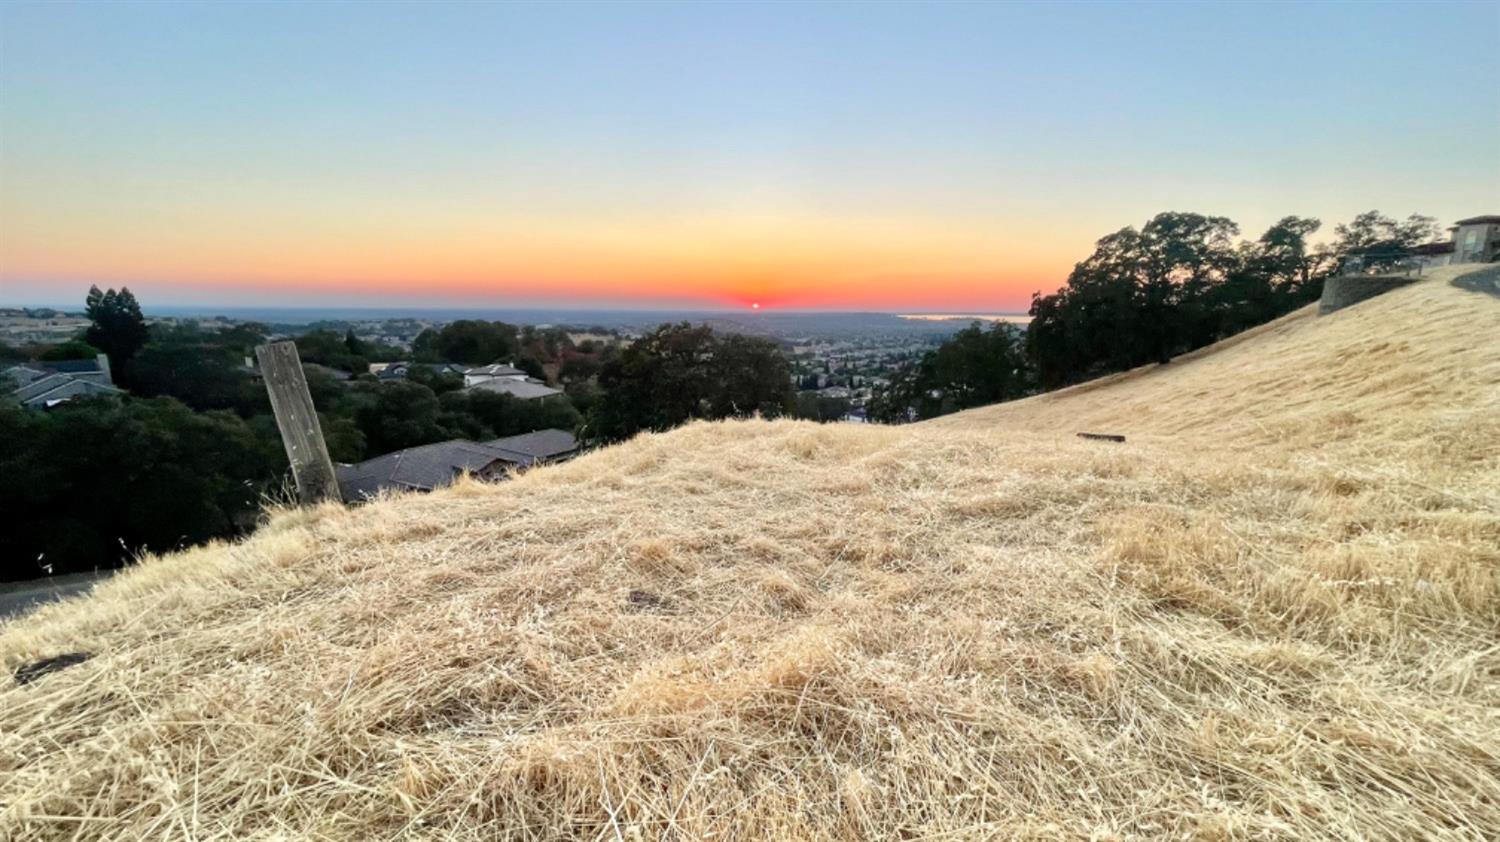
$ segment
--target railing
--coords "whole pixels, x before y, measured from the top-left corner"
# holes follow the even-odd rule
[[[1347,275],[1415,275],[1420,276],[1426,264],[1421,258],[1404,254],[1365,254],[1351,256],[1345,259],[1341,265],[1340,274]]]

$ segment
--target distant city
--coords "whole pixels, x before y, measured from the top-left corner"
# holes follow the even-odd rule
[[[625,344],[660,324],[680,322],[707,325],[719,333],[755,336],[776,341],[791,364],[794,389],[847,403],[851,420],[862,420],[874,388],[888,384],[893,374],[911,365],[962,328],[976,322],[1024,325],[1030,318],[1022,314],[907,314],[809,311],[641,310],[493,308],[341,308],[156,306],[146,310],[147,319],[156,323],[193,325],[206,330],[221,330],[252,321],[264,325],[272,338],[290,338],[315,330],[350,331],[362,341],[411,350],[416,337],[424,330],[464,319],[506,322],[510,324],[565,328],[582,336],[612,337]],[[0,308],[0,342],[15,346],[65,341],[87,326],[88,320],[78,308]]]

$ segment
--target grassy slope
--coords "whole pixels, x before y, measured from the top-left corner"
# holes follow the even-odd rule
[[[1500,818],[1500,300],[1452,288],[1442,276],[1323,319],[1297,313],[1242,340],[1099,384],[903,428],[766,423],[701,424],[635,441],[493,487],[469,482],[445,493],[278,516],[251,541],[155,559],[78,599],[0,628],[0,664],[82,648],[100,657],[22,688],[0,681],[0,836],[419,838],[1182,838],[1482,838]],[[1079,429],[1127,433],[1125,445],[1076,440]]]

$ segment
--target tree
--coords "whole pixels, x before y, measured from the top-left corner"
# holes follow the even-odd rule
[[[54,573],[119,566],[141,551],[161,552],[219,537],[236,535],[253,526],[260,498],[285,468],[284,457],[274,439],[266,440],[236,415],[224,412],[196,413],[173,398],[139,399],[77,398],[46,413],[27,412],[5,404],[0,409],[0,511],[28,528],[0,531],[0,579],[24,579]]]
[[[935,350],[927,352],[917,364],[899,373],[885,386],[876,390],[868,412],[876,420],[891,424],[931,417],[1023,396],[1031,391],[1033,379],[1022,338],[1011,325],[996,322],[987,330],[975,323],[960,331]]]
[[[515,367],[523,371],[528,375],[539,380],[547,381],[547,375],[542,363],[535,357],[529,354],[523,354],[514,360]]]
[[[625,439],[643,430],[665,430],[696,418],[712,419],[760,413],[773,416],[789,412],[794,407],[789,365],[773,342],[734,335],[720,340],[708,327],[696,327],[685,322],[657,327],[603,365],[597,380],[602,393],[592,405],[584,431],[585,437],[605,441]]]
[[[1381,268],[1392,264],[1411,254],[1411,248],[1436,237],[1439,230],[1434,218],[1418,214],[1410,214],[1405,221],[1398,221],[1373,210],[1358,215],[1347,225],[1341,224],[1335,227],[1335,240],[1331,248],[1331,259],[1341,265],[1351,258],[1356,258],[1361,269]]]
[[[89,345],[102,350],[109,358],[115,379],[124,381],[128,363],[149,339],[149,331],[136,298],[127,288],[123,287],[117,292],[113,289],[101,292],[97,286],[92,286],[86,298],[86,311],[91,323],[83,338]]]
[[[368,373],[370,361],[361,355],[354,353],[346,342],[346,338],[331,330],[314,330],[295,337],[295,343],[302,363],[313,363],[357,374]]]
[[[513,435],[549,428],[575,430],[583,418],[566,397],[555,396],[541,399],[523,399],[487,390],[463,390],[442,395],[440,401],[443,411],[439,421],[455,436],[479,440]]]
[[[760,416],[774,418],[792,412],[795,398],[791,386],[791,367],[773,341],[741,335],[732,334],[716,339],[710,361],[707,417],[714,418]]]
[[[366,351],[365,344],[354,332],[352,328],[346,330],[344,338],[344,344],[350,355],[363,358],[367,356]]]
[[[89,360],[94,359],[101,353],[100,349],[79,340],[71,340],[59,344],[50,346],[37,355],[37,360],[48,361]]]
[[[519,351],[516,327],[505,323],[473,320],[459,320],[448,324],[437,330],[429,329],[423,331],[414,339],[413,350],[416,360],[424,362],[451,362],[484,365],[513,359]]]
[[[131,376],[132,392],[145,397],[170,396],[197,410],[234,409],[242,405],[246,387],[251,384],[251,377],[229,352],[197,344],[158,343],[153,342],[142,350],[132,363]]]
[[[814,391],[805,391],[797,393],[795,400],[794,417],[826,423],[840,420],[850,411],[851,403],[850,399],[823,396]]]
[[[420,384],[407,381],[397,381],[388,383],[362,384],[350,388],[338,407],[338,414],[352,417],[365,437],[367,453],[377,455],[415,446],[441,441],[454,437],[439,421],[440,406],[438,398],[432,390]]]

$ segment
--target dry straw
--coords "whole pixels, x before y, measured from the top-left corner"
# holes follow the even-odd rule
[[[0,677],[0,838],[229,839],[1482,839],[1500,826],[1500,299],[1453,288],[1442,275],[1320,320],[1304,311],[1222,347],[1097,385],[900,429],[755,422],[698,425],[637,440],[492,486],[467,481],[444,493],[386,499],[361,508],[279,512],[250,540],[152,559],[81,598],[0,627],[3,666],[76,649],[99,653],[91,661],[20,686]],[[1125,444],[1077,440],[1078,429],[1129,434]]]

